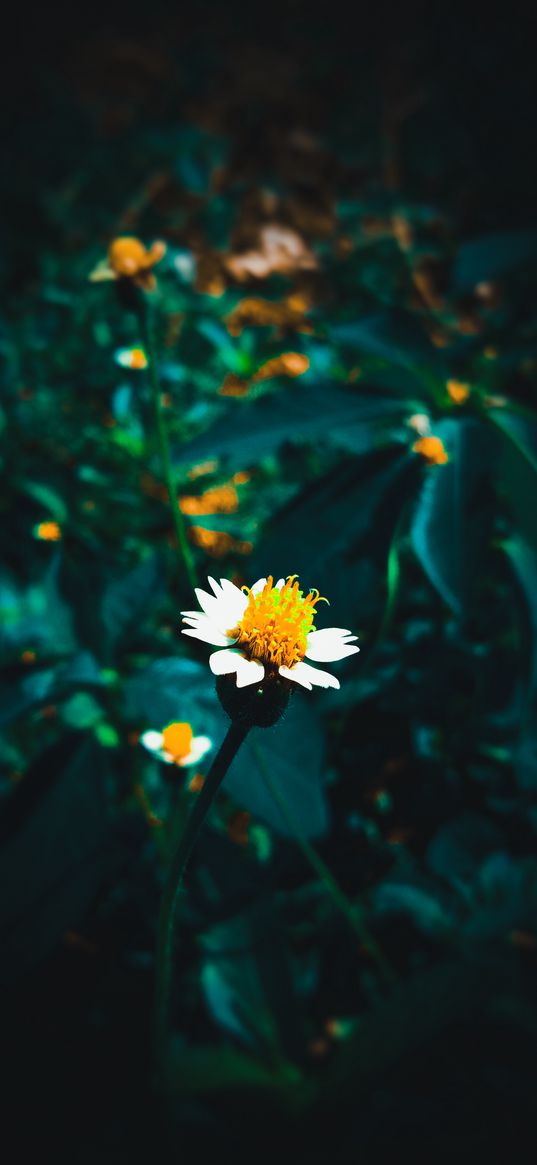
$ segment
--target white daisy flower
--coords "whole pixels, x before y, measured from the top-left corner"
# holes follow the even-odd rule
[[[174,764],[185,767],[199,763],[212,747],[212,742],[208,736],[194,736],[190,724],[185,722],[175,722],[170,724],[161,732],[150,730],[143,733],[140,738],[141,743],[151,752],[167,763]]]
[[[281,676],[310,690],[314,686],[340,688],[339,681],[331,673],[311,666],[305,659],[323,663],[342,659],[360,650],[354,643],[357,637],[349,631],[335,627],[316,631],[314,621],[316,603],[323,601],[316,589],[305,595],[299,588],[297,575],[273,582],[272,576],[258,580],[253,586],[240,589],[227,579],[221,579],[219,584],[209,577],[212,594],[197,587],[196,594],[202,610],[181,612],[187,627],[182,629],[184,634],[201,640],[222,649],[211,654],[209,661],[211,669],[216,676],[236,673],[236,686],[240,688],[261,682],[267,674],[278,672]]]

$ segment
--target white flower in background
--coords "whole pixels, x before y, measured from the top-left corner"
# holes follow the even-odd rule
[[[196,592],[202,611],[182,612],[187,628],[181,629],[185,635],[194,637],[222,649],[212,653],[208,661],[215,676],[236,673],[236,684],[239,688],[260,682],[268,675],[276,673],[310,690],[314,686],[340,688],[339,681],[331,674],[304,662],[305,658],[318,662],[332,662],[349,656],[360,650],[354,643],[357,637],[349,631],[335,627],[316,631],[313,622],[317,603],[323,601],[316,589],[305,596],[294,575],[273,584],[273,577],[259,579],[252,588],[245,587],[241,590],[228,580],[222,578],[219,583],[209,577],[213,595],[197,587]]]
[[[431,431],[431,425],[429,416],[426,414],[412,414],[407,420],[407,425],[415,431],[421,437],[426,437],[430,435]]]
[[[114,354],[114,359],[116,363],[122,367],[134,370],[145,370],[148,366],[148,361],[144,349],[140,347],[132,348],[119,348]]]
[[[150,730],[143,733],[140,738],[141,743],[151,752],[167,763],[174,764],[184,767],[196,764],[212,749],[212,741],[206,736],[194,736],[190,724],[186,722],[175,722],[170,724],[161,732]]]

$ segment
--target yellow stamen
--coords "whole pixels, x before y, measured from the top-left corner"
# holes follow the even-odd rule
[[[306,652],[308,634],[315,629],[313,623],[317,602],[324,601],[317,590],[312,590],[307,596],[300,590],[296,575],[291,575],[281,589],[273,586],[273,577],[269,576],[262,591],[256,594],[246,587],[242,588],[248,596],[248,606],[239,624],[229,632],[248,657],[260,660],[275,667],[291,667],[303,659]]]

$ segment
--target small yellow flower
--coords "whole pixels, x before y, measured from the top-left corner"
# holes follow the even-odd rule
[[[107,259],[100,262],[90,276],[90,281],[117,280],[127,280],[143,290],[150,291],[155,289],[156,281],[152,269],[163,257],[166,251],[166,245],[160,241],[154,242],[148,250],[141,241],[134,237],[127,236],[115,238],[109,246]]]
[[[166,763],[185,767],[198,763],[212,747],[212,742],[207,736],[194,736],[191,725],[187,722],[172,722],[161,733],[151,730],[143,733],[140,738],[140,742],[151,752]]]
[[[440,438],[433,436],[426,436],[421,438],[413,444],[412,448],[414,452],[419,453],[426,461],[430,465],[439,465],[447,463],[449,458],[444,446]]]
[[[62,537],[61,529],[58,523],[53,521],[48,521],[38,524],[34,529],[35,535],[38,539],[48,541],[59,541]]]
[[[295,352],[289,352],[273,358],[260,367],[253,377],[251,382],[257,382],[273,378],[278,376],[297,377],[304,374],[309,368],[309,358],[303,354]]]
[[[448,381],[446,386],[448,395],[453,402],[458,405],[464,404],[467,400],[470,394],[470,387],[468,384],[453,379]]]
[[[209,659],[209,665],[216,676],[236,674],[236,686],[240,688],[261,682],[267,674],[277,674],[310,690],[314,686],[339,688],[339,681],[329,673],[313,667],[303,661],[306,657],[316,662],[340,660],[360,650],[353,644],[357,637],[349,631],[337,627],[318,630],[314,627],[315,608],[322,599],[316,589],[305,595],[299,587],[297,575],[273,582],[272,576],[258,580],[253,587],[238,588],[227,579],[221,579],[219,584],[209,577],[212,595],[197,587],[196,592],[202,611],[183,612],[184,634],[225,649],[214,652]]]
[[[219,513],[232,513],[238,510],[238,494],[233,484],[225,484],[220,486],[207,490],[199,496],[189,495],[180,496],[179,503],[181,511],[186,514],[203,516]]]

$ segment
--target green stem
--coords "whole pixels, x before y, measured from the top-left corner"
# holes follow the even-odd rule
[[[155,1059],[158,1073],[163,1072],[166,1060],[167,1029],[171,995],[173,962],[174,924],[178,895],[186,866],[195,842],[218,789],[249,730],[249,724],[232,722],[186,821],[170,866],[164,889],[159,916],[157,941],[154,1025]]]
[[[144,298],[140,297],[138,311],[147,361],[156,431],[160,454],[163,477],[168,493],[177,545],[192,589],[195,589],[198,583],[193,557],[188,540],[185,522],[179,505],[171,457],[169,440],[164,408],[162,402],[162,392],[158,374],[158,369],[149,306]]]
[[[361,907],[349,900],[316,850],[306,838],[293,816],[285,798],[271,776],[267,763],[259,746],[251,743],[251,747],[257,760],[263,778],[276,803],[305,858],[321,880],[336,906],[347,919],[366,950],[376,963],[380,973],[387,984],[393,984],[396,979],[395,973],[368,927]]]

